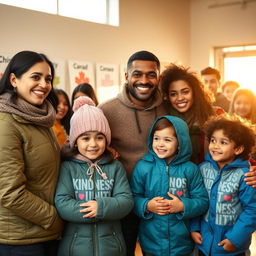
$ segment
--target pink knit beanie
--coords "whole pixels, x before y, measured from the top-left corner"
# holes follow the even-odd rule
[[[71,119],[70,124],[70,136],[69,134],[70,147],[73,148],[76,141],[79,136],[84,133],[90,131],[96,131],[100,132],[105,135],[107,141],[107,145],[109,145],[111,141],[111,133],[110,128],[108,122],[101,109],[95,106],[95,104],[92,99],[86,96],[79,96],[74,102],[73,109],[74,113]]]

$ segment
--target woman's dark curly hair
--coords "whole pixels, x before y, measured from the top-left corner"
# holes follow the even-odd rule
[[[170,65],[165,68],[167,69],[163,71],[161,75],[160,88],[162,92],[163,98],[164,103],[168,110],[171,106],[172,108],[169,98],[169,88],[171,83],[176,81],[181,80],[185,81],[192,90],[193,98],[193,104],[190,109],[192,114],[192,123],[197,122],[199,126],[203,126],[204,122],[208,120],[209,116],[214,115],[214,110],[212,106],[212,101],[210,95],[206,92],[202,83],[198,77],[197,77],[196,73],[189,71],[189,68],[171,63]]]

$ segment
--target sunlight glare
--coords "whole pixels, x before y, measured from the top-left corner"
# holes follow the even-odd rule
[[[256,94],[256,56],[250,56],[248,57],[228,57],[224,58],[224,81],[227,81],[232,80],[237,82],[240,84],[241,88],[247,88],[251,90]]]

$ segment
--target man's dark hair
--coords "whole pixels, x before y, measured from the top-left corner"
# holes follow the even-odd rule
[[[216,75],[217,79],[220,80],[221,78],[220,73],[217,69],[210,67],[206,67],[205,69],[201,70],[201,75],[209,75],[213,74]]]
[[[127,69],[129,69],[133,61],[138,60],[151,61],[156,62],[157,66],[157,67],[160,71],[160,62],[158,58],[152,53],[147,51],[139,51],[130,56],[130,58],[128,60],[127,65]]]

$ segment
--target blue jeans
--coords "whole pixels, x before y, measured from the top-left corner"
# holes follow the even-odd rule
[[[57,255],[58,245],[58,241],[56,240],[52,240],[54,241],[49,241],[45,242],[32,244],[26,245],[12,245],[0,244],[0,256],[55,256]]]

